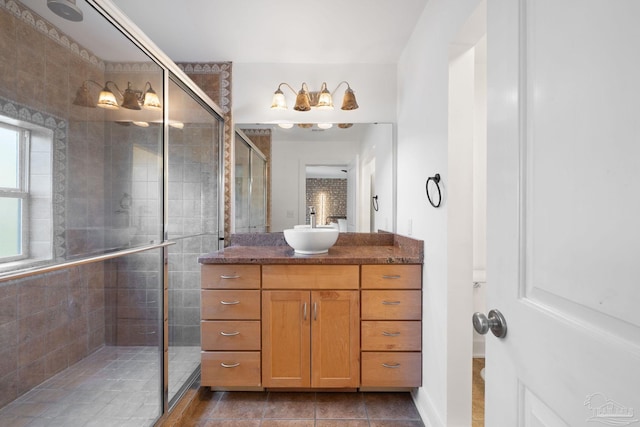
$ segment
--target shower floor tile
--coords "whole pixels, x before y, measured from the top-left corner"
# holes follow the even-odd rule
[[[153,347],[104,347],[91,355],[44,382],[4,407],[0,409],[0,427],[47,426],[83,427],[88,426],[106,427],[111,426],[150,426],[161,415],[160,362],[158,349]],[[170,374],[170,397],[176,392],[200,364],[200,347],[170,347],[169,354]]]

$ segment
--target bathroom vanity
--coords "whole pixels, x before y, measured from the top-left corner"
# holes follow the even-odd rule
[[[341,233],[336,244],[323,255],[298,255],[285,243],[282,233],[233,235],[230,247],[198,258],[202,268],[201,329],[202,385],[218,389],[254,389],[271,388],[304,389],[399,389],[421,386],[421,343],[423,242],[390,233]]]

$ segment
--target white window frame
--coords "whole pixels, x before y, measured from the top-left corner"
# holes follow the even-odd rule
[[[20,220],[21,238],[21,253],[14,256],[0,257],[0,263],[11,262],[29,258],[29,184],[30,146],[31,134],[30,130],[23,127],[11,125],[0,121],[0,127],[14,131],[19,134],[18,167],[18,188],[8,188],[0,187],[0,197],[4,198],[21,199],[21,216]]]

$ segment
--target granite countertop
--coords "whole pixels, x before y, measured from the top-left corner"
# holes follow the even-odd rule
[[[424,248],[423,241],[385,232],[375,233],[341,233],[336,244],[329,249],[328,254],[306,255],[295,254],[293,249],[285,243],[283,233],[279,233],[265,233],[235,234],[231,236],[230,245],[224,249],[201,256],[198,260],[201,264],[422,264],[424,257]]]

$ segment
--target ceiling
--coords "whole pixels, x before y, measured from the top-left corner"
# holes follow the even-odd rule
[[[374,64],[393,64],[397,62],[428,0],[204,0],[159,1],[155,0],[111,0],[175,62],[207,62],[329,64],[369,63]]]

